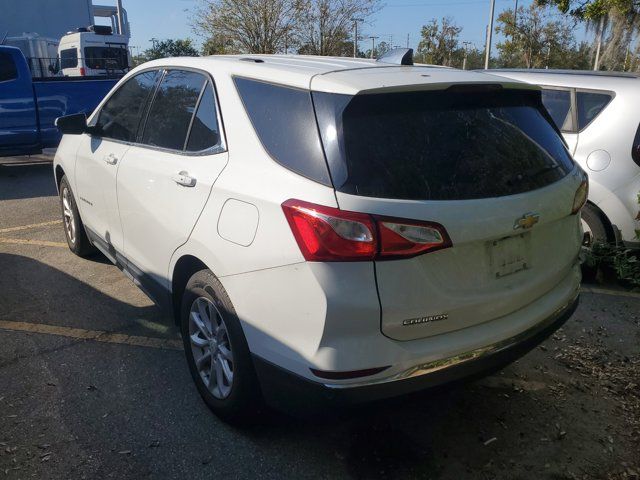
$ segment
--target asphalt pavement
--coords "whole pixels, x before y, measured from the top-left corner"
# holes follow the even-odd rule
[[[177,331],[170,318],[162,312],[116,268],[100,255],[88,260],[76,257],[66,248],[51,165],[47,158],[0,160],[0,479],[139,478],[422,478],[443,479],[490,478],[556,479],[639,478],[640,444],[639,366],[640,362],[640,295],[586,285],[580,308],[563,329],[524,358],[494,376],[463,386],[302,418],[267,410],[255,427],[234,428],[220,421],[205,407],[191,381]]]

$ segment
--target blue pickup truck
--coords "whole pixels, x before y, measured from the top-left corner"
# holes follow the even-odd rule
[[[43,148],[57,147],[61,136],[54,124],[55,118],[66,115],[85,112],[89,115],[119,78],[56,77],[34,78],[21,51],[16,47],[0,46],[0,156],[26,155],[40,153]]]

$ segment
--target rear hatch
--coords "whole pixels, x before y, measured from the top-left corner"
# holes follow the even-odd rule
[[[379,92],[351,95],[316,92],[312,93],[321,134],[340,209],[441,224],[452,242],[450,247],[412,257],[375,261],[378,292],[382,310],[381,327],[383,334],[398,340],[410,340],[461,329],[506,315],[526,306],[555,287],[568,274],[576,260],[581,241],[578,215],[572,215],[574,196],[584,177],[572,160],[541,103],[539,91],[503,88],[499,85],[453,85],[438,91]]]

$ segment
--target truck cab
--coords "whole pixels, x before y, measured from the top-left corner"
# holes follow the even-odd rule
[[[129,69],[130,61],[128,49],[128,40],[126,35],[113,34],[110,26],[93,25],[86,28],[79,28],[77,32],[70,32],[61,39],[58,49],[58,55],[60,59],[60,68],[64,76],[105,76],[126,73]]]
[[[27,155],[39,153],[44,149],[57,146],[61,136],[54,124],[56,118],[67,114],[78,113],[90,114],[103,97],[117,83],[118,77],[85,78],[81,77],[36,77],[30,68],[25,57],[20,49],[13,47],[0,45],[0,156]]]

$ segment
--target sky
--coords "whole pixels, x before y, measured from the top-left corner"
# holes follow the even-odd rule
[[[387,0],[382,2],[383,7],[361,27],[363,40],[360,46],[361,50],[368,50],[372,41],[367,38],[372,35],[380,37],[376,42],[383,40],[388,42],[391,35],[394,45],[406,46],[409,33],[409,46],[415,49],[419,40],[421,26],[429,22],[431,18],[452,17],[457,25],[463,28],[460,40],[472,42],[477,48],[484,49],[486,27],[489,19],[490,0]],[[192,38],[199,47],[203,40],[194,33],[190,25],[193,12],[200,4],[200,0],[123,0],[123,6],[127,10],[132,34],[130,42],[135,54],[150,47],[152,37],[160,40],[172,38]],[[514,0],[496,0],[495,18],[504,10],[514,7]],[[578,27],[576,35],[578,40],[586,39],[583,27]],[[519,0],[519,5],[529,5],[532,0]],[[500,38],[495,36],[492,44],[494,55],[496,42]],[[100,3],[106,3],[114,0],[104,0]]]

